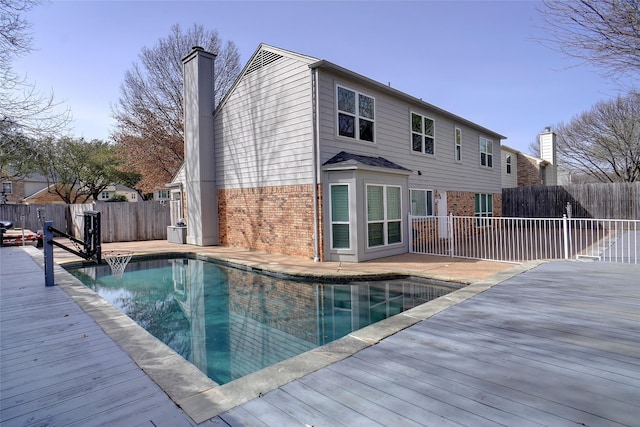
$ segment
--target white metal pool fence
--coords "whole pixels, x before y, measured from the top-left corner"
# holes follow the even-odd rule
[[[636,264],[640,263],[640,220],[596,219],[572,218],[533,218],[442,216],[418,217],[410,215],[409,252],[414,253],[499,261],[518,262],[529,260],[584,259]]]

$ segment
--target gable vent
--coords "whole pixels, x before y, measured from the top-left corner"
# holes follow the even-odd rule
[[[264,50],[261,50],[247,69],[246,74],[248,74],[260,69],[267,65],[272,63],[282,58],[283,56],[273,52]]]

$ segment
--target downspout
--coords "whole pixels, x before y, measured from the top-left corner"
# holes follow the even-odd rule
[[[319,234],[319,221],[318,198],[318,173],[319,169],[318,162],[318,152],[319,136],[318,115],[317,76],[317,68],[311,68],[312,88],[312,118],[313,144],[312,151],[313,173],[313,195],[314,201],[313,205],[314,239],[314,262],[320,262]]]

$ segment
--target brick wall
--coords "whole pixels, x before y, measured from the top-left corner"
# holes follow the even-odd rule
[[[543,184],[541,178],[540,168],[536,161],[530,158],[524,156],[518,153],[517,158],[517,174],[518,172],[517,183],[518,187],[535,185],[539,185]]]
[[[250,318],[260,323],[279,330],[311,343],[318,344],[317,317],[309,317],[309,313],[316,312],[318,304],[316,287],[310,284],[306,286],[295,286],[284,280],[228,269],[226,272],[230,283],[243,283],[242,287],[230,287],[230,310],[239,314],[243,317]],[[266,298],[260,296],[265,294]]]
[[[24,181],[18,180],[2,179],[0,181],[7,182],[11,182],[12,186],[11,193],[5,194],[7,203],[11,204],[20,203],[22,198],[24,197]]]
[[[447,191],[447,215],[452,213],[457,216],[475,216],[475,192],[469,192]],[[502,208],[502,193],[493,193],[493,216],[501,216]]]
[[[240,247],[264,252],[312,258],[314,257],[314,228],[313,185],[295,185],[291,186],[218,190],[220,245]],[[318,187],[318,198],[322,194],[320,186]],[[320,254],[322,258],[322,241]]]

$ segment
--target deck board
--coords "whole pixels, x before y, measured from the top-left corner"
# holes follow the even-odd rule
[[[173,426],[190,426],[195,425],[103,330],[59,287],[45,287],[43,271],[23,250],[16,248],[2,248],[0,267],[2,273],[0,307],[0,425],[77,425],[88,426],[111,425],[155,425],[159,414]]]
[[[445,310],[343,360],[282,387],[298,400],[328,415],[334,406],[354,425],[376,420],[385,425],[401,425],[409,419],[421,425],[441,425],[428,414],[465,425],[636,426],[640,417],[640,287],[640,266],[599,263],[555,262],[544,264],[510,279]],[[268,400],[273,411],[279,411],[292,403],[272,392],[257,400]],[[390,413],[396,410],[403,415],[404,419],[394,419]]]
[[[379,425],[426,426],[430,425],[517,426],[637,426],[640,418],[640,284],[640,266],[574,262],[552,262],[513,277],[354,354],[216,416],[202,425],[235,426],[372,426]],[[142,427],[191,426],[195,425],[101,328],[58,287],[44,288],[41,268],[22,252],[2,249],[1,269],[12,262],[11,270],[0,270],[0,425],[128,425]]]

